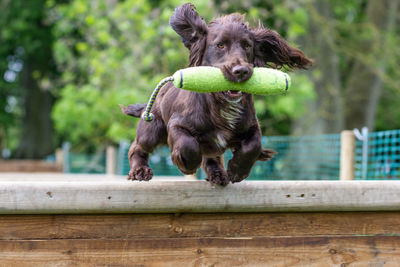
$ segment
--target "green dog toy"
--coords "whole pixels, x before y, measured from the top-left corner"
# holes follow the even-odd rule
[[[153,116],[150,112],[159,91],[167,82],[173,82],[175,87],[200,93],[225,91],[232,90],[238,90],[246,93],[266,95],[279,94],[287,92],[291,83],[289,75],[281,71],[268,68],[254,68],[253,73],[250,79],[244,82],[233,82],[226,79],[219,68],[204,66],[198,66],[179,70],[169,77],[163,79],[154,90],[150,99],[146,107],[145,111],[142,115],[142,119],[148,122],[153,121]]]

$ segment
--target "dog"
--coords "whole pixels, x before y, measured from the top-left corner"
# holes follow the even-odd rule
[[[155,119],[150,123],[140,120],[137,127],[137,135],[129,150],[130,171],[127,178],[131,180],[148,181],[154,175],[148,164],[149,155],[158,145],[165,144],[170,146],[172,162],[185,174],[194,174],[201,165],[207,176],[206,180],[214,184],[225,185],[242,181],[249,176],[252,167],[257,160],[265,161],[271,159],[276,151],[261,148],[261,133],[253,102],[252,95],[235,90],[212,93],[198,93],[179,89],[168,83],[161,89],[152,109]],[[175,9],[170,18],[170,25],[180,36],[184,46],[190,50],[189,66],[212,66],[220,68],[226,79],[235,82],[244,82],[252,76],[253,67],[264,67],[296,69],[306,69],[312,62],[302,51],[291,46],[275,31],[265,28],[261,24],[256,28],[252,28],[244,20],[244,16],[236,13],[216,18],[208,24],[199,16],[193,4],[183,4]],[[136,117],[140,117],[145,108],[146,104],[135,104],[127,107],[121,106],[124,113]],[[233,156],[225,171],[223,153],[228,149],[232,149]]]

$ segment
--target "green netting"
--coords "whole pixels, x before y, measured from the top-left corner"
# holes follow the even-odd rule
[[[95,154],[83,154],[73,153],[69,152],[68,161],[69,167],[69,171],[67,172],[74,173],[93,173],[93,174],[97,173],[101,174],[105,173],[106,160],[106,156],[104,152],[99,153]]]
[[[267,162],[257,162],[253,168],[249,179],[264,180],[337,180],[340,172],[340,134],[333,135],[305,136],[298,137],[292,136],[282,136],[266,137],[262,138],[263,147],[273,149],[279,153],[271,160]],[[382,179],[400,179],[400,130],[392,130],[372,133],[369,132],[363,158],[363,140],[357,140],[355,151],[355,179],[377,180]],[[105,173],[105,153],[89,154],[82,154],[70,153],[67,147],[65,161],[67,172],[76,173]],[[170,158],[170,152],[168,147],[160,147],[150,157],[150,165],[157,176],[182,176],[181,172],[173,164]],[[129,143],[121,141],[118,158],[118,173],[125,176],[129,171],[129,165],[127,157]],[[226,164],[232,158],[232,154],[229,150],[224,156]],[[204,179],[205,175],[200,169],[197,174],[198,179]]]
[[[334,135],[304,136],[299,137],[293,136],[286,136],[264,137],[263,142],[263,147],[273,149],[279,153],[271,160],[267,162],[257,162],[252,171],[251,177],[256,179],[277,180],[334,180],[338,179],[340,170],[340,135]]]
[[[249,179],[258,180],[333,180],[338,179],[340,166],[340,135],[321,135],[319,136],[304,136],[300,137],[288,136],[265,137],[262,139],[263,147],[273,149],[279,153],[271,160],[267,162],[257,162],[252,169]],[[154,152],[150,158],[150,165],[153,169],[155,175],[182,175],[170,159],[170,152],[168,147],[161,147]],[[125,175],[129,172],[129,164],[127,159],[128,145],[121,145],[119,155],[120,162],[119,173]],[[224,154],[226,164],[232,157],[232,153],[229,151]],[[199,170],[197,176],[200,179],[204,179],[205,175],[203,171]]]
[[[153,170],[154,174],[158,176],[184,176],[179,170],[172,162],[170,155],[170,148],[164,146],[157,149],[150,155],[149,160],[149,165]],[[122,175],[127,175],[129,171],[130,167],[129,168],[128,154],[129,146],[126,142],[122,142],[119,149],[118,164],[118,173]]]
[[[363,141],[357,139],[355,153],[355,179],[366,180],[393,179],[400,179],[400,130],[391,130],[389,131],[383,131],[371,133],[368,134],[365,156],[363,159]],[[363,173],[363,166],[365,170]]]

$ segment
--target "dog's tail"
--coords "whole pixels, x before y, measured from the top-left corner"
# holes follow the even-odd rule
[[[128,105],[126,108],[124,105],[120,104],[121,110],[124,114],[139,118],[144,110],[146,106],[146,104],[138,104]]]
[[[279,153],[271,149],[263,149],[260,154],[258,158],[258,160],[263,161],[267,161],[273,158],[274,156],[275,155]]]

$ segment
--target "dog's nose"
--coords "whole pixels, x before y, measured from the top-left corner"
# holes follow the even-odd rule
[[[251,77],[248,77],[250,70],[247,66],[238,65],[234,67],[233,66],[232,72],[235,77],[238,78],[239,81],[241,81],[249,79]]]

